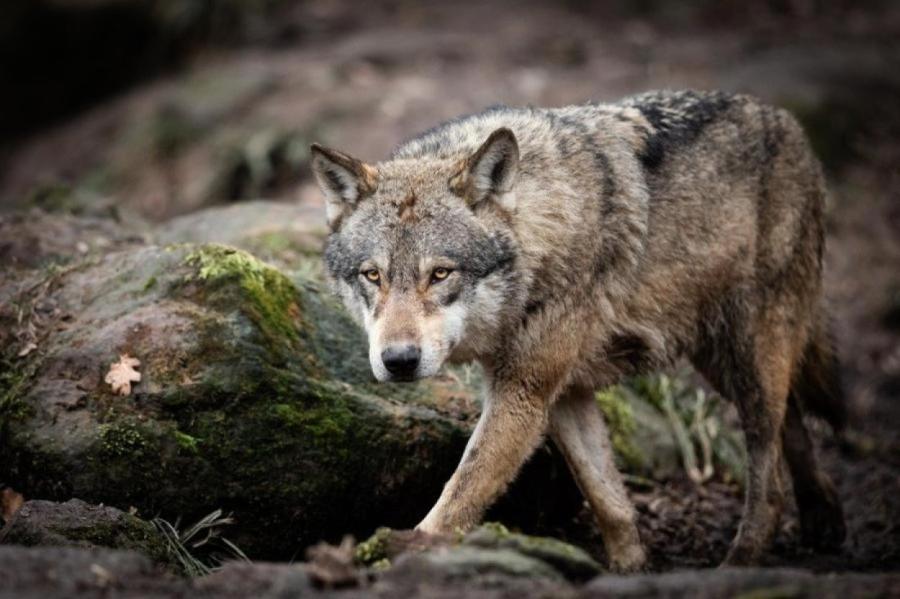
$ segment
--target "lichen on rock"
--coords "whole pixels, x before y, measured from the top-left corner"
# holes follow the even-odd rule
[[[359,544],[356,549],[356,561],[373,567],[377,564],[392,563],[395,558],[402,558],[399,563],[415,561],[423,567],[449,577],[494,571],[513,576],[525,576],[555,580],[585,581],[602,572],[600,565],[583,550],[562,541],[548,537],[539,537],[510,531],[501,523],[489,522],[468,533],[438,537],[410,531],[396,531],[381,527],[368,539]]]

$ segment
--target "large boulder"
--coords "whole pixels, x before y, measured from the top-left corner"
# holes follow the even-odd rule
[[[423,515],[457,462],[478,410],[472,391],[451,377],[410,385],[373,384],[366,357],[364,337],[334,300],[311,281],[297,284],[246,253],[225,246],[146,247],[92,258],[81,264],[35,272],[2,290],[2,325],[14,330],[0,363],[0,478],[30,498],[65,500],[74,497],[127,509],[135,506],[141,515],[195,518],[217,508],[233,512],[238,522],[229,536],[254,556],[288,558],[305,544],[349,532],[366,535],[378,525],[411,526]],[[127,395],[116,395],[103,377],[124,354],[139,359],[141,379]]]

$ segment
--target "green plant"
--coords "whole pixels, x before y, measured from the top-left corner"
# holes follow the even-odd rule
[[[167,541],[170,551],[188,576],[203,576],[218,568],[222,562],[234,559],[249,562],[249,558],[237,546],[221,535],[222,529],[235,521],[229,516],[223,516],[222,509],[217,509],[190,526],[180,529],[180,519],[173,524],[164,519],[157,517],[152,522]]]
[[[682,464],[687,476],[696,483],[703,483],[714,476],[717,464],[727,479],[731,475],[739,481],[743,479],[744,462],[741,440],[738,433],[723,423],[723,407],[721,398],[717,395],[707,395],[705,391],[689,383],[688,372],[681,372],[673,376],[658,374],[638,377],[631,382],[633,389],[666,417],[673,435],[678,445]]]

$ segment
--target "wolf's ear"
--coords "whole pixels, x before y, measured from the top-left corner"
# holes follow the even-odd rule
[[[474,206],[489,198],[493,198],[504,208],[511,210],[516,206],[512,189],[515,182],[518,169],[519,155],[518,143],[512,131],[507,128],[501,128],[494,131],[482,145],[472,155],[465,159],[459,171],[450,180],[450,186],[454,193],[463,197],[470,206]]]
[[[313,143],[311,147],[313,173],[326,199],[326,218],[332,230],[337,230],[343,217],[351,213],[360,200],[376,191],[378,176],[375,168],[341,152]]]

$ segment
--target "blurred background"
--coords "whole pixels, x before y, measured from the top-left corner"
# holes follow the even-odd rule
[[[380,159],[399,141],[442,120],[496,103],[550,105],[616,98],[655,87],[719,88],[752,93],[792,109],[803,121],[832,173],[859,159],[897,164],[872,145],[897,136],[899,7],[888,0],[732,0],[564,2],[502,1],[489,2],[289,0],[6,0],[0,30],[0,199],[6,208],[32,201],[60,201],[61,187],[79,195],[78,208],[95,211],[109,204],[157,221],[211,204],[258,198],[304,199],[309,192],[306,152],[311,139],[335,144],[370,160]]]
[[[497,103],[552,106],[591,100],[612,101],[625,95],[657,88],[715,88],[750,93],[791,110],[801,120],[826,168],[831,190],[826,281],[856,425],[872,441],[856,442],[850,454],[826,443],[824,460],[839,485],[863,555],[856,560],[867,568],[895,564],[900,557],[900,510],[897,506],[900,399],[900,3],[889,0],[711,0],[509,1],[173,0],[4,0],[0,30],[0,264],[32,267],[52,256],[69,258],[139,241],[239,241],[255,231],[253,251],[276,263],[293,265],[319,250],[325,218],[308,167],[308,144],[317,140],[373,162],[384,158],[395,144],[443,120]],[[738,495],[729,491],[731,522],[737,517]],[[684,501],[680,491],[672,491],[670,502]]]

